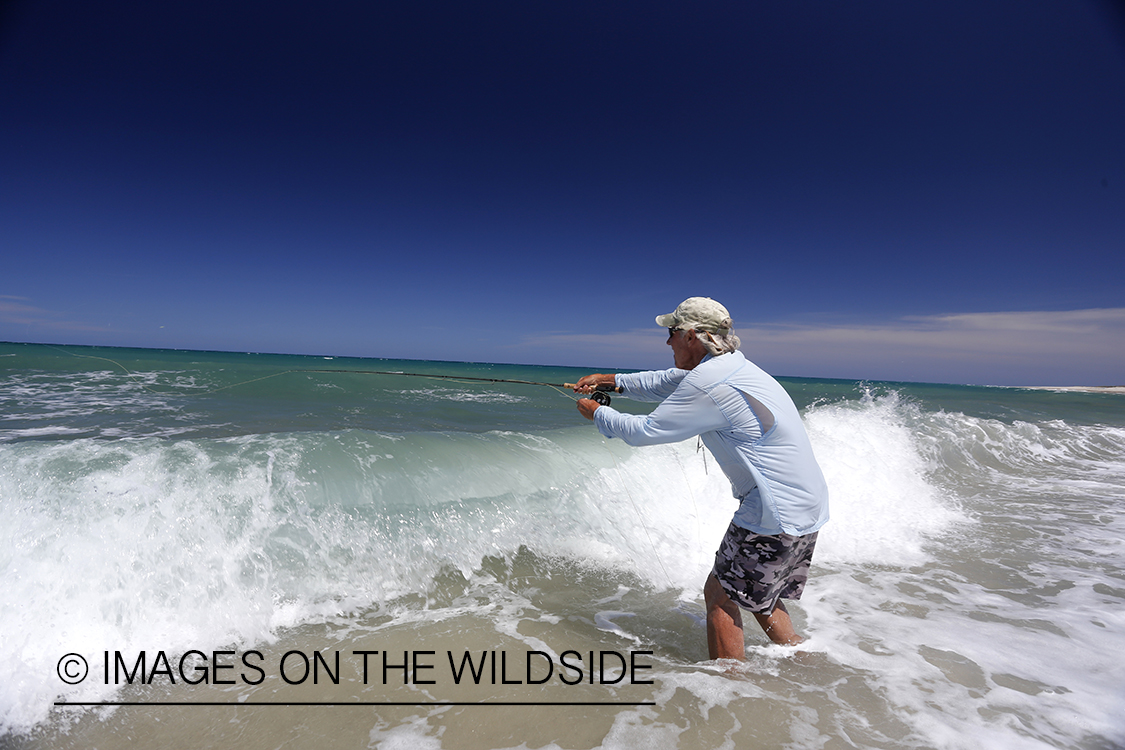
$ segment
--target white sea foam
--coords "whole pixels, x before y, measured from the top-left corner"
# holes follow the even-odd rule
[[[930,491],[919,490],[914,479],[899,486],[912,491],[898,532],[919,536],[924,557],[914,558],[915,544],[893,550],[888,562],[860,555],[831,555],[803,601],[814,637],[809,645],[862,672],[890,699],[894,712],[930,745],[949,747],[1054,747],[1074,745],[1087,736],[1122,737],[1121,722],[1115,718],[1125,688],[1125,669],[1104,656],[1125,649],[1125,618],[1120,614],[1125,592],[1121,588],[1125,523],[1117,506],[1125,480],[1125,430],[1102,426],[1080,427],[1064,423],[1014,424],[941,412],[924,414],[894,396],[845,406],[889,422],[879,431],[886,436],[903,424],[916,448],[907,474],[919,476]],[[823,408],[810,413],[810,430],[815,436],[825,420]],[[823,451],[826,470],[836,472],[839,453]],[[849,530],[865,542],[871,539],[857,526]],[[888,465],[903,465],[898,455]],[[1088,523],[1093,512],[1101,523]]]
[[[924,438],[917,433],[918,410],[895,393],[876,398],[869,395],[861,400],[814,407],[806,417],[806,426],[830,489],[831,520],[817,542],[820,561],[904,565],[919,564],[928,559],[924,545],[954,524],[968,520],[959,510],[959,500],[933,482],[932,468],[922,451]]]
[[[405,395],[415,396],[430,400],[443,400],[457,402],[484,403],[501,403],[526,402],[528,399],[505,392],[499,391],[492,392],[450,388],[425,388],[401,391]]]

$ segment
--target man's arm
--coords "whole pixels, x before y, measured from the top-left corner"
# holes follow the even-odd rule
[[[577,393],[589,393],[601,386],[616,387],[620,393],[633,400],[652,402],[659,402],[670,396],[689,371],[675,368],[670,368],[665,370],[646,371],[624,374],[594,374],[585,376],[579,380],[574,389]]]
[[[728,428],[729,422],[708,395],[694,386],[679,387],[649,415],[626,415],[609,407],[589,409],[589,418],[593,420],[601,433],[607,437],[619,437],[631,446],[651,445],[681,441],[705,432]],[[580,412],[583,407],[583,401],[579,401]]]

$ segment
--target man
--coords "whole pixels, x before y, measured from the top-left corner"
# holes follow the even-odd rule
[[[779,383],[743,356],[726,307],[709,298],[692,297],[680,304],[673,313],[656,317],[657,324],[668,329],[675,367],[667,370],[618,375],[594,374],[581,378],[574,389],[584,394],[609,385],[632,399],[661,402],[649,416],[623,414],[591,399],[578,400],[578,410],[607,437],[617,437],[634,446],[675,442],[699,435],[724,471],[740,504],[717,552],[715,565],[704,587],[710,658],[743,659],[745,654],[740,606],[750,611],[773,643],[791,645],[801,642],[781,599],[799,599],[806,581],[818,531],[828,520],[828,490],[796,407]]]

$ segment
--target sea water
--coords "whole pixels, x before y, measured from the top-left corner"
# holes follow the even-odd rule
[[[578,414],[566,389],[425,377],[431,375],[566,382],[586,372],[548,367],[0,344],[0,746],[18,748],[198,747],[627,748],[1117,748],[1125,746],[1125,396],[1001,388],[787,379],[831,489],[831,520],[821,533],[809,585],[790,613],[807,641],[798,648],[772,647],[747,617],[745,664],[707,661],[701,588],[735,504],[723,475],[698,441],[638,449],[604,438]],[[616,397],[613,406],[639,414],[652,407]]]

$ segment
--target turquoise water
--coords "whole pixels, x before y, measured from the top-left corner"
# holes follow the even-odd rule
[[[270,747],[300,739],[334,748],[400,743],[415,747],[1115,747],[1124,742],[1125,670],[1116,656],[1125,648],[1125,396],[1000,388],[782,378],[802,413],[832,493],[832,520],[822,533],[812,580],[793,616],[809,640],[801,652],[773,647],[747,629],[747,665],[733,672],[706,661],[700,588],[734,505],[724,478],[696,441],[638,450],[603,438],[576,412],[570,394],[548,387],[311,370],[340,369],[567,382],[586,370],[506,365],[0,344],[0,562],[5,584],[0,605],[0,744],[16,747],[121,747],[135,740]],[[530,653],[645,652],[653,685],[481,684],[468,691],[435,666],[435,684],[288,685],[272,668],[263,684],[189,686],[162,676],[149,685],[105,684],[103,655],[166,652],[173,665],[188,651],[258,651],[267,665],[289,650],[338,650],[354,679],[356,651],[383,648],[396,651],[505,652],[523,669]],[[405,703],[375,707],[59,707],[56,701],[263,701]],[[85,654],[93,677],[71,686],[59,678],[61,656]],[[533,702],[531,707],[449,707],[457,700]],[[613,406],[640,414],[650,407],[616,398]],[[544,705],[576,700],[600,703],[594,707]]]

